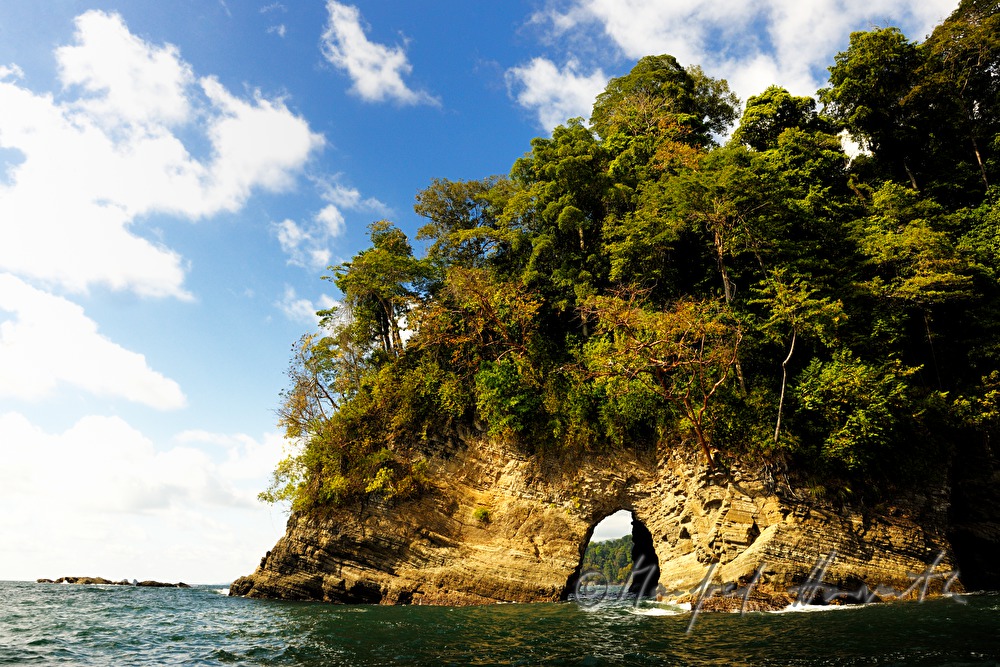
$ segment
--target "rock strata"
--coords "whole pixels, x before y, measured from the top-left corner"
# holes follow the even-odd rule
[[[397,504],[354,505],[312,514],[292,513],[286,532],[253,573],[232,583],[230,595],[352,603],[467,605],[501,602],[558,601],[573,595],[584,550],[598,521],[623,508],[648,530],[659,569],[658,585],[665,591],[693,591],[707,579],[714,583],[756,581],[757,594],[771,601],[808,581],[823,558],[822,583],[829,590],[881,589],[914,596],[914,573],[931,572],[929,591],[941,591],[956,563],[946,535],[948,492],[944,486],[900,500],[895,506],[865,511],[823,505],[761,471],[739,468],[726,472],[710,469],[697,458],[676,452],[647,460],[624,455],[606,459],[539,462],[509,447],[484,439],[473,438],[428,462],[435,489],[415,500]],[[489,523],[475,518],[488,511]],[[950,590],[960,591],[958,582],[950,581]]]

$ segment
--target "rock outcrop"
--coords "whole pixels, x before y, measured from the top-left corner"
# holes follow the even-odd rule
[[[818,504],[762,472],[739,468],[726,472],[711,470],[696,458],[675,452],[649,461],[625,455],[576,461],[540,462],[494,441],[473,438],[428,461],[436,488],[416,500],[388,505],[347,506],[321,515],[291,514],[286,532],[253,573],[232,583],[230,595],[353,603],[465,605],[500,602],[557,601],[574,591],[584,550],[598,521],[623,508],[648,529],[660,570],[659,585],[669,591],[692,591],[710,573],[714,582],[747,582],[760,570],[758,590],[783,593],[807,580],[820,557],[829,557],[821,583],[846,590],[862,587],[905,590],[913,585],[911,574],[934,570],[931,590],[942,590],[945,575],[956,567],[946,534],[948,497],[945,487],[904,499],[892,507],[863,512]]]
[[[169,583],[150,580],[139,582],[133,582],[126,579],[115,581],[109,580],[102,577],[78,577],[71,576],[67,577],[61,577],[55,580],[45,578],[37,579],[35,583],[64,584],[97,585],[131,586],[144,587],[152,587],[191,588],[188,584],[182,582],[174,583]]]

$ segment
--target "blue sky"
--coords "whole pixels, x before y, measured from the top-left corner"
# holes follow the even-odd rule
[[[434,178],[473,179],[506,172],[536,137],[572,116],[584,116],[609,77],[625,74],[642,55],[666,53],[728,81],[743,100],[775,82],[798,94],[814,94],[851,30],[898,24],[911,39],[921,39],[956,6],[954,0],[714,0],[543,0],[487,3],[441,0],[432,3],[214,0],[45,1],[0,0],[0,537],[0,579],[91,575],[223,583],[251,571],[284,530],[285,512],[255,501],[284,447],[274,415],[293,343],[316,327],[315,309],[333,305],[339,295],[321,277],[326,266],[348,259],[363,247],[368,223],[388,217],[412,236],[421,223],[412,209],[415,194]]]

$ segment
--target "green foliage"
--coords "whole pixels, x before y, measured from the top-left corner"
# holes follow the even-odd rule
[[[869,364],[861,361],[849,351],[840,350],[827,362],[815,359],[803,370],[793,389],[799,405],[797,420],[802,431],[810,436],[804,447],[816,447],[815,455],[823,465],[838,473],[856,471],[870,464],[874,458],[890,451],[899,435],[897,423],[914,413],[915,407],[909,399],[907,379],[920,369],[904,367],[898,363]]]
[[[821,118],[815,111],[816,101],[809,97],[794,97],[786,89],[776,86],[770,86],[761,94],[748,99],[739,127],[734,133],[732,138],[734,142],[742,143],[754,150],[761,151],[776,147],[780,136],[786,129],[797,129],[812,131],[822,129],[829,129],[829,122]]]
[[[633,544],[631,535],[627,535],[620,538],[596,542],[591,541],[586,548],[582,563],[582,571],[600,571],[609,584],[622,584],[627,581],[632,569],[632,550]]]
[[[333,275],[325,278],[332,280],[344,295],[343,305],[349,338],[364,350],[377,347],[384,355],[395,356],[402,352],[401,322],[418,296],[417,286],[427,272],[425,265],[414,258],[407,237],[390,222],[383,220],[371,224],[369,228],[372,247],[361,252],[350,261],[331,268]],[[322,312],[328,324],[339,315],[339,309]]]
[[[485,525],[491,523],[491,515],[489,509],[480,507],[473,512],[473,518],[479,523]]]
[[[495,362],[484,362],[475,380],[478,412],[488,423],[488,432],[493,435],[511,435],[526,434],[542,404],[537,387],[527,376],[523,361],[512,357],[507,357]]]
[[[996,184],[1000,122],[1000,43],[996,2],[965,0],[925,43],[913,43],[894,27],[856,33],[830,68],[830,82],[815,101],[772,86],[750,99],[730,142],[720,147],[714,141],[736,117],[736,101],[725,82],[665,55],[644,58],[597,97],[589,127],[575,118],[532,143],[507,176],[465,181],[435,180],[416,197],[426,255],[417,258],[405,233],[387,220],[369,226],[371,245],[327,275],[343,294],[338,307],[322,312],[322,329],[296,344],[277,417],[295,451],[280,463],[262,499],[310,512],[332,505],[403,502],[433,487],[427,460],[449,456],[469,433],[507,440],[529,456],[562,456],[568,462],[600,452],[657,453],[687,447],[713,465],[740,458],[812,479],[815,492],[835,497],[879,493],[931,473],[951,441],[996,435],[1000,353],[1000,198]],[[845,128],[868,153],[848,160],[837,133]]]

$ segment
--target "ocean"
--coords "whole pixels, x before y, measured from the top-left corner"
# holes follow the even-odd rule
[[[996,665],[1000,659],[1000,594],[976,594],[950,599],[771,613],[702,613],[693,619],[689,611],[652,603],[608,602],[588,608],[573,603],[504,605],[465,608],[349,606],[227,598],[225,586],[168,589],[0,582],[0,665],[480,665],[950,665]]]

